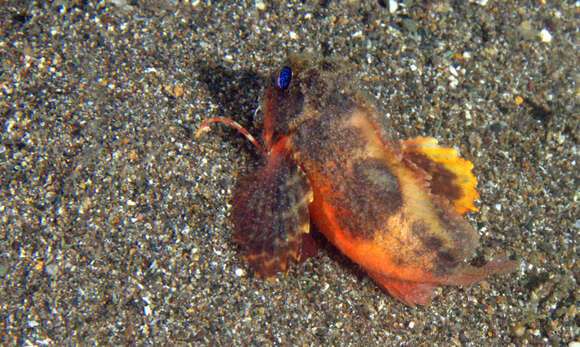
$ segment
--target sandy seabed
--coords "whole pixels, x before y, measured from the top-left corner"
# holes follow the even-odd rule
[[[460,345],[473,346],[578,345],[580,338],[578,307],[579,172],[578,161],[580,74],[578,68],[580,3],[572,1],[405,1],[396,9],[381,1],[307,1],[296,3],[257,1],[60,1],[49,2],[2,1],[0,10],[0,345],[126,344],[263,345]],[[232,239],[231,196],[238,179],[258,164],[260,155],[233,129],[220,126],[199,139],[192,136],[203,120],[216,116],[231,117],[259,135],[261,113],[256,111],[265,81],[291,51],[343,58],[356,67],[361,90],[374,99],[398,137],[433,136],[474,162],[480,195],[479,212],[467,216],[481,236],[481,244],[471,262],[483,262],[504,251],[523,262],[518,272],[489,278],[473,286],[440,288],[430,306],[410,308],[381,290],[358,267],[329,246],[313,258],[271,281],[255,280]]]

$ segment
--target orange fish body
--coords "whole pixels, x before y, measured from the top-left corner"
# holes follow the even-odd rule
[[[502,257],[480,268],[463,263],[478,245],[478,235],[460,215],[468,211],[477,211],[472,200],[478,197],[471,163],[459,157],[456,150],[439,146],[434,138],[417,138],[399,142],[393,141],[386,136],[375,108],[352,87],[350,76],[333,60],[316,61],[309,57],[296,55],[290,57],[282,75],[274,75],[265,93],[263,108],[265,112],[263,138],[267,152],[264,165],[242,180],[234,195],[233,216],[236,229],[235,239],[240,243],[244,258],[260,275],[271,276],[277,272],[287,270],[289,263],[302,260],[306,256],[311,220],[331,243],[365,270],[383,288],[397,298],[411,305],[428,303],[436,286],[470,284],[488,275],[513,270],[517,264]]]

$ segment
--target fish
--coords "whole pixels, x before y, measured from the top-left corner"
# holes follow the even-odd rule
[[[239,245],[242,257],[258,277],[271,278],[316,253],[311,231],[317,230],[335,247],[359,266],[385,291],[410,306],[430,304],[435,288],[443,285],[454,286],[473,284],[490,275],[512,272],[519,266],[504,253],[479,268],[466,262],[479,245],[479,235],[463,217],[465,213],[478,211],[473,202],[478,196],[472,162],[460,157],[457,150],[440,145],[434,137],[417,137],[399,141],[392,136],[374,102],[360,91],[353,76],[353,68],[339,59],[321,58],[303,54],[291,54],[280,68],[268,78],[260,106],[263,112],[262,144],[238,123],[230,119],[218,117],[205,121],[199,129],[196,136],[208,130],[211,123],[225,123],[239,130],[261,151],[261,164],[252,172],[240,179],[233,195],[232,215],[235,231],[233,238]]]

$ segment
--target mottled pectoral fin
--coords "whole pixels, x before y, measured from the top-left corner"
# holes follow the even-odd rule
[[[384,289],[389,292],[392,296],[401,301],[402,301],[411,306],[418,305],[426,305],[430,303],[434,290],[437,286],[437,284],[402,280],[386,277],[378,273],[369,272],[369,275]]]
[[[439,196],[448,200],[454,205],[457,212],[463,214],[469,211],[478,211],[472,201],[480,196],[475,188],[477,181],[472,172],[473,166],[471,162],[460,157],[455,149],[439,146],[437,139],[426,137],[418,137],[400,142],[404,158],[409,162],[424,170],[431,177],[429,183],[432,194]]]
[[[309,240],[310,222],[308,207],[313,197],[310,185],[306,177],[300,168],[292,158],[285,145],[285,141],[274,147],[268,156],[266,164],[243,179],[237,189],[234,195],[232,212],[236,230],[234,238],[240,245],[243,257],[255,271],[257,275],[272,277],[276,272],[286,271],[291,262],[299,262],[304,254],[308,254],[308,250],[303,247],[312,247],[313,243]]]

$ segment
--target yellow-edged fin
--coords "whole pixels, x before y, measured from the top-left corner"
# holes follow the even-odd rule
[[[480,196],[475,188],[478,179],[472,174],[473,164],[469,161],[458,156],[457,150],[450,148],[440,146],[435,138],[427,137],[417,137],[400,142],[404,158],[426,171],[431,176],[429,183],[432,193],[447,199],[454,205],[457,212],[463,214],[469,211],[478,211],[472,200]]]

